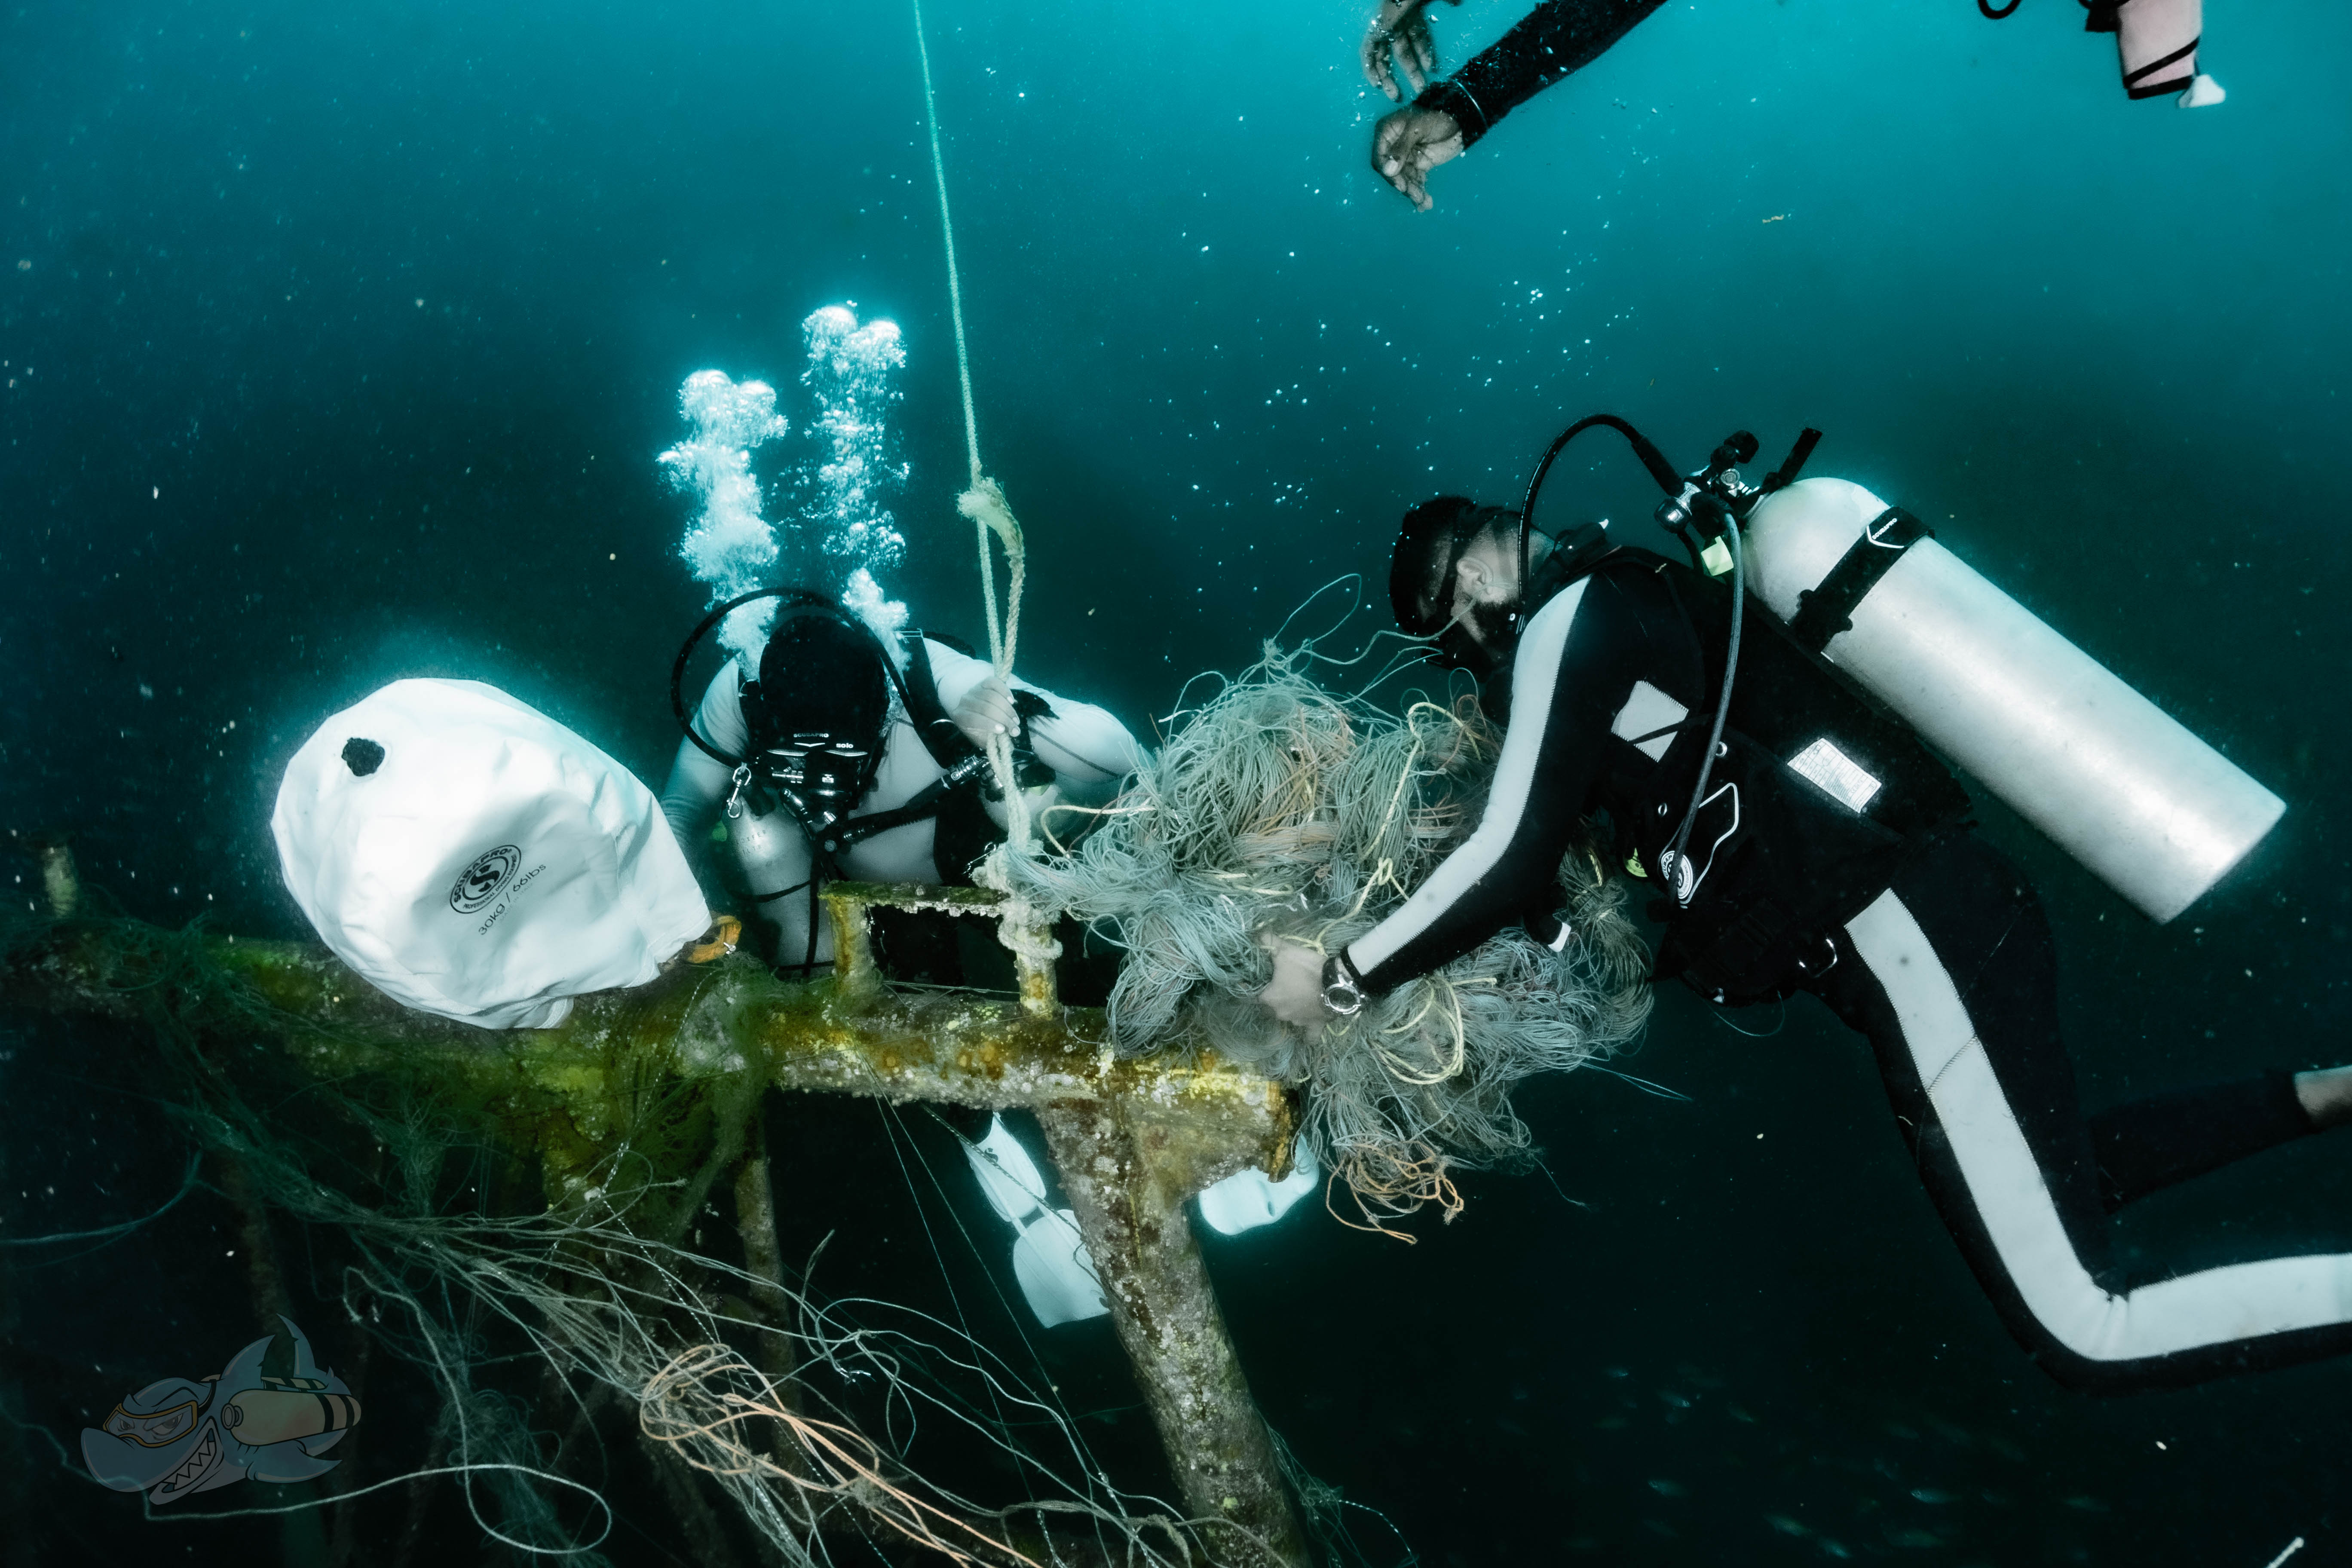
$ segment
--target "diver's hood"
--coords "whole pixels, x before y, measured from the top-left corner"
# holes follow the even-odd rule
[[[1434,661],[1444,668],[1464,669],[1483,679],[1509,666],[1516,654],[1518,638],[1527,622],[1550,600],[1589,573],[1614,550],[1602,521],[1580,527],[1560,539],[1529,572],[1530,592],[1512,604],[1477,607],[1477,634],[1457,622],[1448,624],[1437,636]]]

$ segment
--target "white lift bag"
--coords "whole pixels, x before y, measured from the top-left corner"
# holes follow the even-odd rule
[[[710,913],[650,790],[597,747],[494,687],[471,680],[401,679],[327,721],[293,757],[278,794],[272,826],[288,889],[327,945],[358,974],[407,1006],[488,1027],[546,1027],[563,1020],[576,994],[644,983],[710,922]]]

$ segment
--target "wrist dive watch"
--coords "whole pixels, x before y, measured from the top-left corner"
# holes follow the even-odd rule
[[[1365,999],[1360,977],[1349,962],[1343,949],[1330,953],[1326,957],[1321,974],[1321,998],[1326,1010],[1339,1016],[1353,1016],[1361,1011]]]

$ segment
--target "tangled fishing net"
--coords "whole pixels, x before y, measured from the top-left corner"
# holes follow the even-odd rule
[[[104,1010],[147,1026],[156,1057],[145,1081],[197,1147],[222,1192],[332,1240],[334,1276],[317,1283],[363,1340],[424,1370],[440,1399],[427,1443],[385,1487],[450,1478],[484,1539],[521,1559],[598,1563],[617,1521],[610,1487],[615,1416],[625,1419],[698,1561],[733,1561],[728,1543],[748,1534],[761,1559],[809,1568],[847,1555],[995,1564],[1192,1564],[1224,1558],[1243,1531],[1113,1487],[1066,1408],[963,1330],[914,1308],[870,1299],[823,1300],[781,1261],[751,1245],[770,1202],[755,1078],[698,1071],[686,1046],[646,1061],[617,1149],[559,1194],[499,1131],[499,1100],[482,1102],[446,1074],[384,1069],[321,1082],[274,1052],[220,1048],[211,1041],[281,1036],[329,1044],[330,1029],[291,1022],[246,979],[215,963],[198,930],[171,932],[105,912],[66,921],[0,916],[0,977],[60,963],[60,953],[104,954],[103,963],[68,961]],[[1013,1482],[1013,1500],[989,1502],[928,1479],[923,1458],[943,1440]],[[725,1223],[727,1173],[734,1172],[734,1226]]]
[[[1125,1055],[1147,1054],[1180,1035],[1203,1036],[1223,1055],[1307,1089],[1306,1144],[1350,1190],[1371,1229],[1433,1203],[1451,1219],[1463,1206],[1451,1169],[1512,1163],[1528,1156],[1530,1135],[1509,1104],[1511,1086],[1532,1073],[1574,1069],[1634,1040],[1648,1016],[1647,953],[1621,908],[1624,896],[1584,849],[1571,850],[1559,868],[1560,911],[1574,934],[1558,953],[1514,926],[1444,968],[1368,1001],[1360,1014],[1302,1031],[1279,1024],[1254,997],[1272,976],[1271,942],[1336,951],[1380,923],[1477,824],[1500,741],[1469,700],[1452,707],[1415,700],[1401,718],[1318,686],[1269,643],[1264,662],[1177,719],[1173,735],[1073,853],[1014,863],[1024,894],[1068,911],[1127,951],[1108,1006],[1114,1044]]]

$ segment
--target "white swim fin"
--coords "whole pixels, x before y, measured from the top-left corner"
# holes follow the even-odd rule
[[[1046,1327],[1108,1314],[1100,1282],[1070,1210],[1048,1208],[1045,1199],[1046,1184],[1033,1157],[997,1117],[982,1141],[965,1143],[965,1151],[990,1205],[1016,1230],[1013,1256],[1015,1278],[1031,1310]]]
[[[1106,1315],[1108,1310],[1097,1272],[1086,1249],[1071,1210],[1039,1210],[1019,1231],[1012,1252],[1015,1276],[1027,1304],[1045,1327]]]
[[[1202,1218],[1217,1232],[1233,1237],[1276,1222],[1320,1182],[1321,1171],[1311,1152],[1302,1144],[1297,1145],[1293,1171],[1280,1182],[1272,1181],[1263,1171],[1251,1167],[1210,1186],[1198,1194]]]
[[[2189,88],[2179,95],[2175,102],[2181,108],[2197,108],[2219,105],[2227,100],[2226,90],[2208,74],[2199,73],[2192,80]]]
[[[1045,1206],[1045,1181],[1031,1155],[1004,1125],[1000,1117],[994,1117],[985,1136],[976,1143],[967,1142],[964,1149],[990,1204],[1001,1217],[1018,1227],[1028,1216]]]

